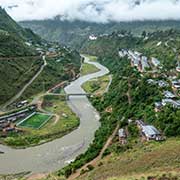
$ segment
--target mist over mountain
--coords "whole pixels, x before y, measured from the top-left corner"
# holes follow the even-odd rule
[[[84,21],[101,23],[126,21],[145,20],[180,20],[180,0],[125,0],[127,1],[121,0],[65,0],[67,1],[61,0],[62,1],[56,0],[0,0],[0,5],[5,8],[12,17],[19,21],[26,20],[37,20],[52,19],[58,16],[60,20],[65,20],[72,21],[77,20]]]

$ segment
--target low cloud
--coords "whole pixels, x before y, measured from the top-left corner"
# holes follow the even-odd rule
[[[0,0],[0,5],[7,10],[10,15],[17,21],[30,20],[36,20],[51,19],[57,16],[59,16],[62,20],[66,19],[71,21],[76,20],[80,20],[92,22],[104,23],[114,21],[118,22],[123,21],[146,20],[168,20],[166,19],[180,20],[180,0]]]

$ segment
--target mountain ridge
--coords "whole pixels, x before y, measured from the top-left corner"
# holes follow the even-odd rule
[[[118,31],[130,31],[134,34],[139,36],[140,35],[141,35],[143,31],[152,32],[159,30],[168,30],[173,28],[176,29],[180,29],[180,21],[173,20],[161,21],[144,21],[124,22],[118,23],[114,22],[108,23],[102,24],[104,23],[91,23],[83,21],[61,21],[57,16],[54,20],[32,21],[28,21],[20,22],[20,24],[24,27],[32,29],[35,32],[44,38],[44,39],[52,41],[57,41],[62,43],[73,48],[81,49],[81,47],[84,42],[89,40],[89,36],[93,34],[93,35],[97,35],[110,34],[113,32]]]

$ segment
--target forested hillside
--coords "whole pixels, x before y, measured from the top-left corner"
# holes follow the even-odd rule
[[[90,41],[83,46],[82,53],[88,53],[93,52],[93,55],[98,56],[98,61],[110,69],[110,71],[113,75],[113,80],[108,92],[101,97],[94,97],[90,99],[101,115],[101,126],[95,135],[95,139],[85,154],[81,155],[73,162],[62,170],[59,171],[59,175],[64,175],[68,177],[85,164],[88,167],[81,169],[81,179],[93,180],[105,179],[117,177],[130,176],[134,173],[134,180],[138,172],[142,173],[147,177],[149,172],[154,178],[158,175],[158,170],[166,174],[173,171],[177,174],[178,170],[177,163],[179,155],[179,151],[173,150],[174,154],[172,157],[170,148],[174,141],[178,141],[180,134],[180,110],[170,105],[166,105],[159,111],[155,111],[155,103],[161,101],[164,97],[164,90],[173,91],[172,87],[168,85],[164,87],[158,85],[149,83],[149,79],[171,83],[169,77],[173,76],[179,78],[179,74],[176,69],[178,59],[177,52],[179,49],[179,31],[168,31],[145,34],[147,34],[143,37],[135,37],[127,32],[123,35],[114,33],[109,36],[101,37],[94,41]],[[152,57],[157,57],[162,65],[161,69],[152,71],[148,69],[142,73],[136,68],[132,66],[128,56],[120,57],[119,52],[122,48],[126,49],[135,50],[145,55],[150,59]],[[153,125],[160,130],[167,140],[163,142],[153,144],[153,142],[145,143],[140,139],[140,133],[135,123],[138,120],[143,120],[145,123]],[[113,138],[113,142],[102,156],[112,155],[97,163],[95,167],[87,163],[98,156],[107,139],[111,135],[117,124],[119,124],[121,128],[125,128],[128,132],[127,145],[121,145],[117,137]],[[171,158],[171,166],[166,163]],[[150,156],[151,162],[145,159]],[[180,148],[179,144],[177,144],[176,149]],[[164,159],[163,154],[168,155]],[[159,179],[161,179],[161,173],[159,173]],[[177,94],[177,99],[180,99],[178,93]],[[118,171],[121,167],[122,171]],[[177,178],[176,174],[173,178]]]
[[[89,35],[93,35],[91,34],[97,35],[110,34],[115,31],[121,31],[123,30],[128,31],[132,31],[132,33],[136,35],[140,35],[144,30],[148,32],[152,32],[160,30],[167,30],[172,28],[175,29],[180,29],[180,26],[179,21],[144,21],[126,22],[122,22],[118,23],[114,22],[108,23],[102,24],[104,23],[94,23],[79,21],[60,21],[58,16],[55,19],[51,20],[36,21],[32,21],[20,22],[22,26],[30,28],[35,32],[40,35],[45,39],[52,41],[58,41],[62,43],[77,49],[78,48],[79,49],[86,40],[88,40]]]
[[[108,37],[104,37],[100,38],[96,41],[90,41],[86,44],[82,50],[84,53],[88,53],[92,52],[99,57],[99,61],[103,64],[107,66],[115,75],[114,82],[114,86],[112,89],[112,94],[109,99],[116,108],[123,110],[120,114],[126,114],[128,118],[135,117],[139,119],[144,119],[159,126],[162,130],[166,132],[166,135],[180,135],[180,126],[179,115],[180,111],[171,107],[167,107],[161,112],[156,117],[156,113],[154,113],[154,103],[162,98],[163,96],[161,87],[158,89],[156,85],[148,85],[148,79],[153,79],[153,76],[156,76],[156,80],[158,79],[170,82],[169,77],[170,79],[172,75],[178,79],[180,75],[176,70],[176,67],[179,60],[178,54],[180,47],[179,48],[180,36],[180,31],[168,30],[170,31],[161,31],[147,34],[146,38],[142,37],[136,38],[132,35],[125,35],[125,37],[120,37],[119,35],[114,33]],[[157,72],[153,73],[147,73],[142,76],[131,67],[130,66],[130,61],[126,59],[121,60],[118,54],[119,49],[123,49],[122,48],[135,50],[144,54],[150,59],[151,57],[155,57],[159,59],[163,67],[162,69]],[[128,80],[122,80],[122,77],[128,77],[131,85],[131,96],[132,104],[125,106],[125,102],[127,103],[128,99],[126,99],[125,92],[128,88]],[[120,83],[124,83],[127,85],[122,87],[123,92],[120,94],[122,86],[120,85],[116,85]],[[170,87],[164,89],[171,91]],[[122,105],[122,108],[118,107]]]

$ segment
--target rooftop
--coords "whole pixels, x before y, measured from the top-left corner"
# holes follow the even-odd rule
[[[164,91],[164,96],[167,98],[175,98],[176,97],[172,92],[168,91]]]
[[[161,135],[161,134],[154,126],[150,125],[145,125],[147,126],[142,126],[142,130],[146,136],[151,137],[155,135]]]
[[[126,137],[126,134],[124,129],[119,129],[118,133],[119,137]]]

